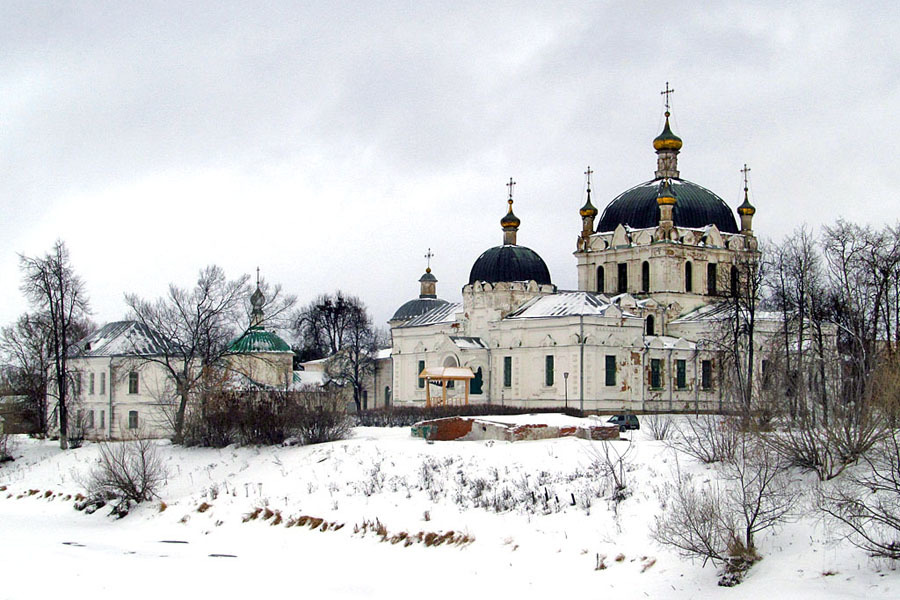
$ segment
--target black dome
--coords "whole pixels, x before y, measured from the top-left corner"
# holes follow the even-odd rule
[[[731,210],[720,197],[703,187],[686,180],[674,178],[670,180],[677,202],[674,208],[673,219],[675,227],[700,228],[714,224],[721,232],[738,233],[736,222]],[[605,209],[597,227],[598,232],[613,231],[620,224],[627,225],[635,229],[649,228],[658,226],[660,213],[657,201],[659,186],[662,180],[656,179],[638,185],[617,196]]]
[[[487,249],[475,262],[470,273],[469,284],[479,281],[493,283],[500,282],[529,281],[533,280],[540,284],[551,284],[550,273],[545,263],[537,253],[527,247],[515,245],[505,245]]]
[[[446,300],[434,298],[416,298],[408,301],[399,307],[390,320],[408,320],[423,314],[437,307],[449,304]]]

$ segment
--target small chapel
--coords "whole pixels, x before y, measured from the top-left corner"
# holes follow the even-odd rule
[[[716,306],[737,282],[736,263],[758,256],[758,244],[751,225],[756,210],[749,202],[746,164],[744,170],[744,199],[734,212],[722,198],[706,188],[681,177],[677,161],[684,142],[671,130],[667,85],[664,128],[651,144],[657,156],[654,177],[615,196],[601,213],[593,204],[590,167],[574,250],[578,290],[558,290],[542,257],[519,241],[519,230],[524,224],[514,212],[514,180],[508,181],[507,213],[501,218],[502,244],[486,249],[475,261],[462,291],[462,302],[452,303],[437,297],[437,279],[429,267],[420,279],[421,295],[401,305],[391,319],[392,404],[421,405],[434,402],[435,393],[427,386],[440,386],[439,403],[480,403],[526,407],[570,407],[588,411],[675,411],[720,410],[723,400],[720,358],[710,341],[718,322]],[[467,381],[442,381],[441,373],[450,370],[471,372]]]

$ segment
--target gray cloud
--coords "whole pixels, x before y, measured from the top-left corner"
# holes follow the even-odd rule
[[[200,266],[215,261],[235,275],[261,264],[268,277],[304,298],[339,287],[361,295],[382,322],[398,304],[415,295],[426,247],[434,248],[440,296],[456,298],[478,253],[499,243],[507,177],[517,178],[516,211],[523,222],[519,240],[543,255],[560,287],[575,286],[573,252],[586,165],[596,169],[595,203],[602,206],[623,190],[652,176],[656,161],[649,143],[662,125],[660,89],[667,80],[674,84],[674,128],[686,142],[680,162],[683,175],[715,191],[735,206],[740,200],[740,166],[750,163],[758,233],[776,238],[803,222],[826,224],[839,215],[870,222],[896,221],[900,212],[890,193],[899,95],[896,9],[888,2],[832,6],[810,3],[723,3],[678,7],[639,2],[484,6],[480,4],[267,3],[259,6],[193,2],[175,8],[171,3],[3,4],[0,14],[0,277],[10,292],[17,281],[16,252],[42,253],[57,236],[69,241],[76,266],[88,282],[100,321],[120,317],[123,291],[159,295],[170,280],[186,285]],[[9,322],[25,305],[15,298],[2,304],[0,321]]]

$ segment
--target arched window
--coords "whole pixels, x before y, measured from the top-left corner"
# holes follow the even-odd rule
[[[688,260],[685,264],[685,292],[691,293],[693,289],[693,283],[692,262]]]
[[[650,290],[650,265],[648,261],[644,261],[642,264],[642,292],[648,293]]]
[[[391,390],[390,386],[385,386],[384,391],[384,406],[386,407],[390,406],[391,400]]]
[[[736,266],[732,265],[731,269],[730,288],[730,292],[733,297],[736,297],[738,293],[738,286],[739,282],[738,275],[738,270]]]
[[[601,293],[605,293],[605,270],[603,266],[599,266],[597,269],[597,292]]]
[[[455,357],[451,355],[446,358],[443,363],[443,367],[458,367],[459,363]],[[454,380],[447,381],[446,387],[449,389],[454,389]]]
[[[709,263],[707,266],[707,281],[708,295],[714,296],[717,295],[717,267],[716,263]]]
[[[618,271],[617,293],[619,294],[626,293],[628,290],[627,263],[618,263],[617,267]]]
[[[653,315],[649,315],[646,320],[646,335],[651,336],[655,335],[655,320]]]

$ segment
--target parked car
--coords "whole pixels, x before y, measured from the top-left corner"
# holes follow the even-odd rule
[[[627,430],[640,430],[640,424],[636,415],[630,414],[621,414],[610,417],[607,421],[608,423],[618,425],[621,433]]]

